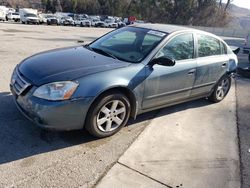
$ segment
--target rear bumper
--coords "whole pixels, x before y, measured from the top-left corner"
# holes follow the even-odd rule
[[[40,99],[35,97],[29,92],[24,96],[15,96],[15,93],[12,92],[14,96],[14,100],[18,108],[23,115],[31,121],[40,127],[48,129],[59,130],[71,130],[82,129],[84,125],[85,119],[87,112],[93,98],[85,98],[63,101],[51,101]]]

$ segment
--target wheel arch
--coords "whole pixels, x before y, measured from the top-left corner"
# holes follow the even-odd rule
[[[214,92],[215,88],[220,81],[223,77],[227,76],[231,78],[232,73],[228,72],[227,72],[223,74],[216,82],[209,93],[208,97]]]
[[[137,113],[137,101],[135,95],[129,88],[122,86],[118,86],[107,89],[101,92],[95,97],[90,105],[90,106],[87,113],[86,118],[89,114],[89,112],[91,107],[94,103],[105,95],[109,93],[113,93],[118,92],[123,94],[127,97],[129,101],[131,106],[131,110],[130,117],[133,117],[135,120]],[[86,121],[87,117],[86,119],[85,117],[85,123]]]

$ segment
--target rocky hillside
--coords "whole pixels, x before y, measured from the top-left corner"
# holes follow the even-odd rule
[[[236,6],[232,4],[231,3],[229,10],[228,10],[231,17],[231,20],[229,24],[228,23],[228,27],[234,28],[245,29],[250,30],[250,9],[242,8]],[[15,8],[22,8],[27,7],[34,8],[42,10],[44,7],[43,8],[42,3],[40,2],[44,0],[0,0],[0,5],[4,5]],[[59,3],[66,2],[65,0],[58,0]],[[96,13],[101,13],[101,10],[96,10]]]
[[[250,9],[243,8],[235,6],[236,5],[231,5],[229,12],[232,18],[230,23],[229,26],[230,27],[242,29],[245,29],[250,30]]]
[[[0,0],[0,5],[3,5],[15,8],[23,8],[28,7],[32,8],[41,9],[42,7],[42,5],[41,0]]]

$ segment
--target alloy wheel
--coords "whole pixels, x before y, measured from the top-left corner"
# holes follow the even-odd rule
[[[229,80],[230,79],[226,78],[222,80],[221,81],[217,88],[216,93],[216,97],[218,100],[222,100],[226,95],[229,90],[230,86]]]
[[[125,104],[120,100],[112,100],[102,106],[98,113],[96,121],[97,121],[96,123],[99,130],[103,132],[109,132],[113,131],[119,127],[124,121],[126,117],[127,110]]]

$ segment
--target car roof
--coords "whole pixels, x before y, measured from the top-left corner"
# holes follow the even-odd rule
[[[135,24],[131,25],[131,27],[135,27],[149,29],[161,31],[166,33],[170,33],[178,31],[187,30],[194,30],[198,31],[198,30],[186,27],[174,25],[164,24],[153,24],[149,23],[143,24],[145,23],[141,23],[139,24]]]

